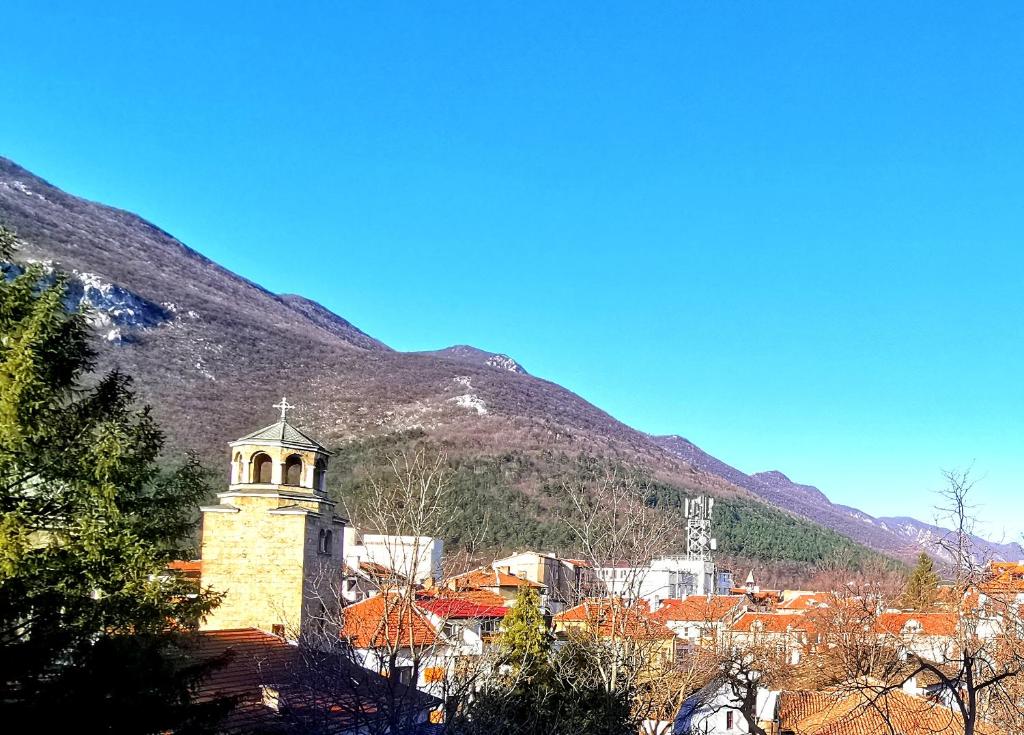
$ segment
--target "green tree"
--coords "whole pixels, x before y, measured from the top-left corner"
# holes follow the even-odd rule
[[[551,636],[542,612],[539,595],[533,588],[524,585],[518,590],[514,605],[502,621],[498,643],[502,656],[503,662],[511,667],[518,673],[531,677],[543,671],[550,650]]]
[[[918,610],[925,610],[932,606],[936,601],[940,579],[934,568],[933,560],[925,553],[921,552],[916,565],[910,574],[903,597],[903,606]]]
[[[167,562],[190,552],[182,547],[194,525],[196,506],[209,492],[204,472],[192,458],[172,472],[161,472],[156,464],[163,439],[147,408],[135,409],[129,378],[116,372],[96,377],[86,314],[65,308],[65,281],[37,264],[23,269],[8,265],[0,282],[0,711],[7,721],[31,722],[39,731],[57,731],[73,723],[108,732],[151,732],[200,728],[214,710],[193,705],[190,697],[203,669],[190,664],[178,645],[180,634],[194,628],[216,599],[164,573]],[[14,235],[0,226],[0,256],[7,263],[14,253]]]

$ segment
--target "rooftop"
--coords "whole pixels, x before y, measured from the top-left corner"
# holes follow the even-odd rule
[[[283,419],[241,438],[232,444],[259,442],[279,442],[294,447],[317,451],[327,454],[331,454],[324,446]]]

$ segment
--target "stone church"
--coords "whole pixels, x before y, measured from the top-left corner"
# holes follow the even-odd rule
[[[293,640],[304,634],[336,633],[343,563],[342,546],[345,521],[335,513],[335,504],[327,497],[325,479],[330,451],[287,421],[288,403],[284,400],[274,407],[282,409],[279,421],[231,443],[230,483],[226,491],[218,493],[218,504],[202,507],[201,582],[226,596],[201,627],[210,630],[256,628]]]

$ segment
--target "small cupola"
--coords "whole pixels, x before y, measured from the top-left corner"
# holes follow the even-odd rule
[[[332,455],[325,447],[287,421],[287,411],[295,407],[282,398],[281,402],[272,406],[281,410],[279,421],[230,443],[231,459],[230,484],[232,489],[240,489],[276,491],[286,488],[326,495],[325,477],[328,459]]]

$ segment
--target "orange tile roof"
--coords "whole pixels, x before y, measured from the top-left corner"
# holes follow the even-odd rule
[[[950,612],[924,613],[909,612],[882,612],[875,621],[874,628],[875,632],[896,635],[901,635],[907,633],[906,627],[912,620],[920,625],[920,634],[930,636],[950,636],[955,634],[957,627],[957,615]]]
[[[343,623],[340,635],[351,642],[354,647],[363,649],[372,648],[383,648],[387,646],[414,647],[429,646],[437,642],[437,631],[424,614],[410,599],[395,594],[380,594],[343,608]]]
[[[492,588],[525,586],[539,588],[544,586],[535,582],[489,568],[481,568],[450,578],[450,584],[456,588],[470,587],[475,588]]]
[[[676,637],[674,632],[652,616],[647,605],[641,601],[629,604],[618,598],[600,598],[588,600],[555,616],[554,623],[582,624],[602,637],[624,637],[639,640],[654,640]]]
[[[799,735],[878,735],[895,732],[905,735],[939,735],[963,732],[963,723],[959,715],[947,707],[908,695],[898,689],[879,693],[870,690],[858,691],[831,690],[827,691],[783,691],[779,698],[778,712],[779,726],[782,731],[791,731]],[[994,735],[995,731],[981,724],[976,732]]]
[[[498,594],[490,590],[466,588],[455,590],[437,587],[417,592],[418,599],[458,599],[486,606],[505,606],[508,602]]]
[[[807,592],[798,594],[788,600],[777,605],[777,609],[784,610],[808,610],[823,606],[829,606],[833,604],[835,596],[831,593],[813,592]]]
[[[799,613],[787,614],[763,613],[745,613],[730,627],[733,632],[753,632],[784,633],[794,631],[806,631],[812,627],[812,621],[803,614]]]
[[[420,608],[444,619],[491,619],[504,618],[509,608],[499,605],[482,605],[460,598],[447,598],[443,597],[418,601]]]
[[[979,587],[988,594],[1009,593],[1019,593],[1024,592],[1024,564],[1016,562],[990,562],[985,574],[986,579]]]
[[[677,621],[687,621],[710,622],[719,621],[743,601],[743,596],[717,595],[709,597],[704,595],[691,595],[680,599],[672,598],[662,601],[661,606],[653,613],[652,617],[660,622]]]

